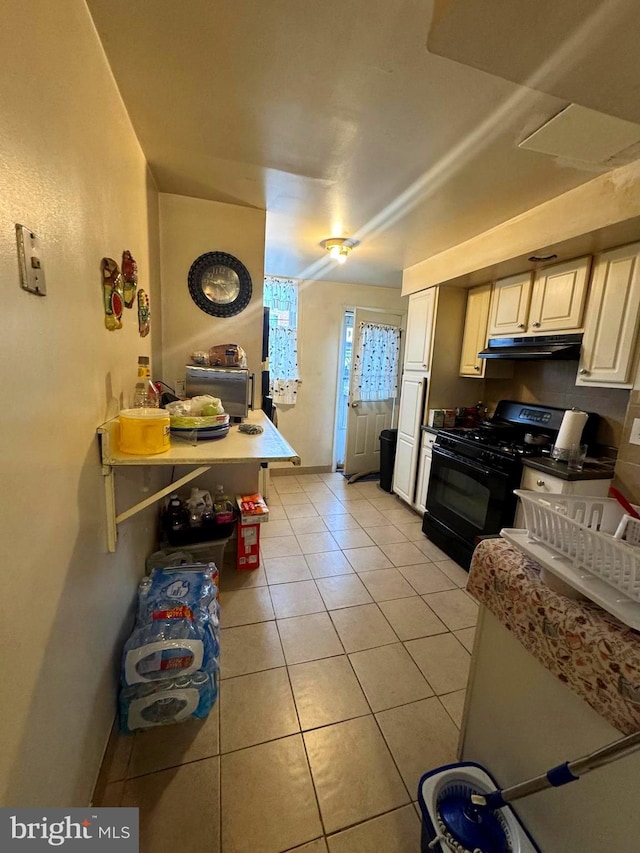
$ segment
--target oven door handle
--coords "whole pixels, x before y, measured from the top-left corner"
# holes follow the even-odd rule
[[[435,444],[432,452],[437,453],[446,458],[464,465],[481,474],[486,477],[491,476],[507,476],[499,471],[491,471],[478,465],[465,457],[461,457],[454,453],[443,449],[436,444]]]

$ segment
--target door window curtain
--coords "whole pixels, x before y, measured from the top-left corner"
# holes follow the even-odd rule
[[[275,403],[290,405],[295,404],[300,380],[298,369],[297,344],[298,286],[294,279],[281,278],[269,276],[264,279],[264,305],[270,309],[269,326],[269,357],[270,391]]]
[[[392,399],[397,396],[398,367],[400,346],[400,331],[397,327],[380,324],[362,322],[359,326],[354,362],[354,373],[353,396],[354,401],[372,401]]]

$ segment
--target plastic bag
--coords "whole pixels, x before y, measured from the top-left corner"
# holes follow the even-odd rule
[[[138,594],[138,608],[134,630],[124,645],[121,673],[122,685],[129,685],[158,681],[178,675],[189,675],[198,671],[213,672],[219,668],[219,607],[217,599],[217,587],[213,579],[218,573],[213,564],[156,569],[141,581]]]
[[[165,407],[171,416],[184,416],[195,417],[219,415],[224,414],[224,408],[221,399],[208,395],[201,395],[185,400],[174,401],[168,404]],[[206,412],[203,410],[207,407]]]
[[[123,733],[181,722],[191,717],[202,719],[208,715],[217,698],[218,690],[216,673],[197,672],[191,675],[183,675],[149,684],[141,684],[122,688],[119,700],[120,724]]]

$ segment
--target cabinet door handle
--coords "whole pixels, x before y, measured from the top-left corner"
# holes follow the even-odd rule
[[[536,328],[541,326],[541,324],[538,320],[531,325]]]
[[[582,375],[587,375],[591,372],[589,370],[585,368],[581,368],[579,371],[579,374]]]
[[[536,481],[536,485],[540,487],[542,487],[545,485],[545,481],[542,479],[537,479]]]
[[[474,369],[475,371],[479,372],[481,370],[480,366],[476,365],[475,364]]]
[[[523,329],[525,328],[525,324],[524,323],[520,323],[519,325],[518,323],[518,328]]]
[[[357,408],[359,406],[359,402],[352,402],[351,405],[352,408]]]

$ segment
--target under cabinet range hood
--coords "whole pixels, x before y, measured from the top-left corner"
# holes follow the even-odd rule
[[[487,348],[478,353],[478,357],[486,359],[521,360],[579,360],[582,338],[582,334],[558,334],[551,335],[493,338],[488,341]]]

